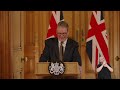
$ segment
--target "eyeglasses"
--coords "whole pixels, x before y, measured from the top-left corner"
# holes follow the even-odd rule
[[[59,35],[66,35],[67,33],[68,32],[64,33],[56,33]]]

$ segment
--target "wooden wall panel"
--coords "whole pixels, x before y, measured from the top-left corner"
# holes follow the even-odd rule
[[[115,57],[118,56],[120,57],[119,55],[118,55],[120,50],[119,49],[119,41],[120,43],[118,33],[120,32],[119,27],[120,24],[118,24],[119,17],[118,19],[119,15],[118,17],[119,13],[117,11],[116,12],[112,12],[113,14],[113,22],[110,23],[113,23],[113,28],[112,32],[113,36],[113,44],[114,42],[113,46],[114,50],[113,48],[113,59],[111,60],[114,60],[114,66],[113,66],[115,74],[114,72],[115,76],[115,78],[120,78],[119,74],[120,76],[120,65],[119,61],[117,61],[116,62]]]
[[[27,60],[24,65],[24,70],[25,78],[30,77],[28,76],[32,73],[34,73],[34,72],[35,67],[34,69],[35,62],[34,64],[35,60],[35,33],[36,29],[35,31],[35,26],[34,26],[36,22],[35,23],[34,16],[36,16],[34,12],[32,11],[26,11],[25,14],[25,24],[24,39],[24,55],[27,59]]]
[[[110,58],[110,62],[114,70],[114,47],[113,49],[114,45],[114,42],[113,44],[114,40],[114,27],[113,29],[114,25],[114,17],[113,13],[115,13],[113,11],[109,11],[106,13],[105,14],[106,26],[106,29],[108,33],[108,38],[109,46],[109,50],[110,54],[109,52]],[[106,15],[107,14],[108,12],[108,15]]]
[[[8,26],[9,28],[8,21],[8,11],[0,11],[0,78],[5,79],[6,79],[11,77],[10,68],[10,44],[9,35],[9,31]]]
[[[24,43],[24,37],[23,30],[24,32],[23,25],[24,27],[23,16],[23,12],[19,11],[9,11],[9,27],[10,33],[9,31],[10,35],[10,39],[11,45],[10,49],[11,57],[11,64],[10,62],[11,66],[12,78],[18,79],[23,78],[24,74],[24,66],[23,68],[24,64],[23,66],[24,62],[23,60],[24,58],[24,50],[23,43],[24,45],[23,41]]]
[[[72,35],[73,25],[73,21],[72,23],[73,19],[73,15],[74,15],[72,11],[63,11],[64,20],[69,24],[69,37],[73,38]]]
[[[44,43],[46,39],[47,35],[48,27],[49,27],[49,23],[51,18],[50,15],[51,13],[48,11],[40,11],[39,14],[39,21],[40,19],[39,24],[38,36],[39,46],[38,44],[39,48],[39,54],[38,59],[41,54],[43,50],[45,45],[44,44],[46,43]]]

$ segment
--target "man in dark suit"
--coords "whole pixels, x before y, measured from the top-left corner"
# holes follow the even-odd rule
[[[78,62],[78,63],[80,67],[80,71],[81,71],[82,61],[81,63],[81,58],[79,53],[78,48],[79,47],[78,42],[75,41],[69,38],[68,37],[69,32],[68,31],[68,27],[69,27],[67,23],[64,21],[62,21],[58,23],[57,32],[56,30],[57,36],[57,38],[53,38],[45,40],[45,47],[42,54],[41,53],[40,60],[38,61],[42,62],[46,62],[46,61],[50,62],[53,61],[53,62],[57,60],[59,61],[60,60],[64,62]],[[62,47],[63,56],[61,56],[61,45]]]

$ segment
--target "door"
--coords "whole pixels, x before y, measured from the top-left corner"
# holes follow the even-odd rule
[[[47,11],[26,11],[24,17],[25,15],[25,23],[24,38],[24,55],[27,59],[27,62],[25,62],[24,67],[25,72],[24,73],[24,77],[27,79],[35,79],[36,77],[35,73],[36,71],[36,64],[39,60],[40,55],[42,52],[44,48],[44,41],[46,37],[49,23],[49,12]]]
[[[114,77],[112,78],[119,79],[120,79],[120,12],[118,11],[115,12],[114,10],[113,14],[111,11],[112,14],[110,14],[114,16],[113,21],[113,23],[115,23],[113,27],[113,29],[111,33],[111,34],[113,37],[113,43],[114,51],[113,49],[114,54],[113,52],[113,59],[112,57],[113,61],[113,64],[114,68],[113,66],[114,71],[112,75]]]
[[[9,11],[9,28],[10,34],[11,46],[10,44],[11,48],[10,52],[11,54],[11,64],[12,78],[15,79],[23,79],[24,77],[24,32],[23,34],[24,28],[24,20],[23,15],[24,17],[24,12],[20,11]]]
[[[34,79],[35,77],[34,71],[35,69],[35,30],[36,30],[34,26],[35,25],[34,20],[35,22],[34,15],[34,11],[26,11],[25,14],[25,24],[24,39],[24,48],[25,46],[24,50],[24,54],[27,59],[27,60],[24,64],[24,68],[25,72],[24,70],[24,75],[25,79]]]

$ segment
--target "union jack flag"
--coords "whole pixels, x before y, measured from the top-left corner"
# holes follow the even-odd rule
[[[57,27],[57,25],[60,21],[64,21],[63,15],[62,11],[52,11],[52,15],[50,21],[49,27],[48,28],[47,39],[57,37],[56,31]]]
[[[105,22],[104,20],[102,11],[93,11],[92,14],[91,18],[88,32],[86,42],[86,50],[89,58],[92,65],[93,70],[95,71],[96,67],[99,63],[99,59],[100,57],[104,57],[104,58],[108,64],[109,62],[110,64],[109,59],[108,44],[107,32],[106,31]]]

